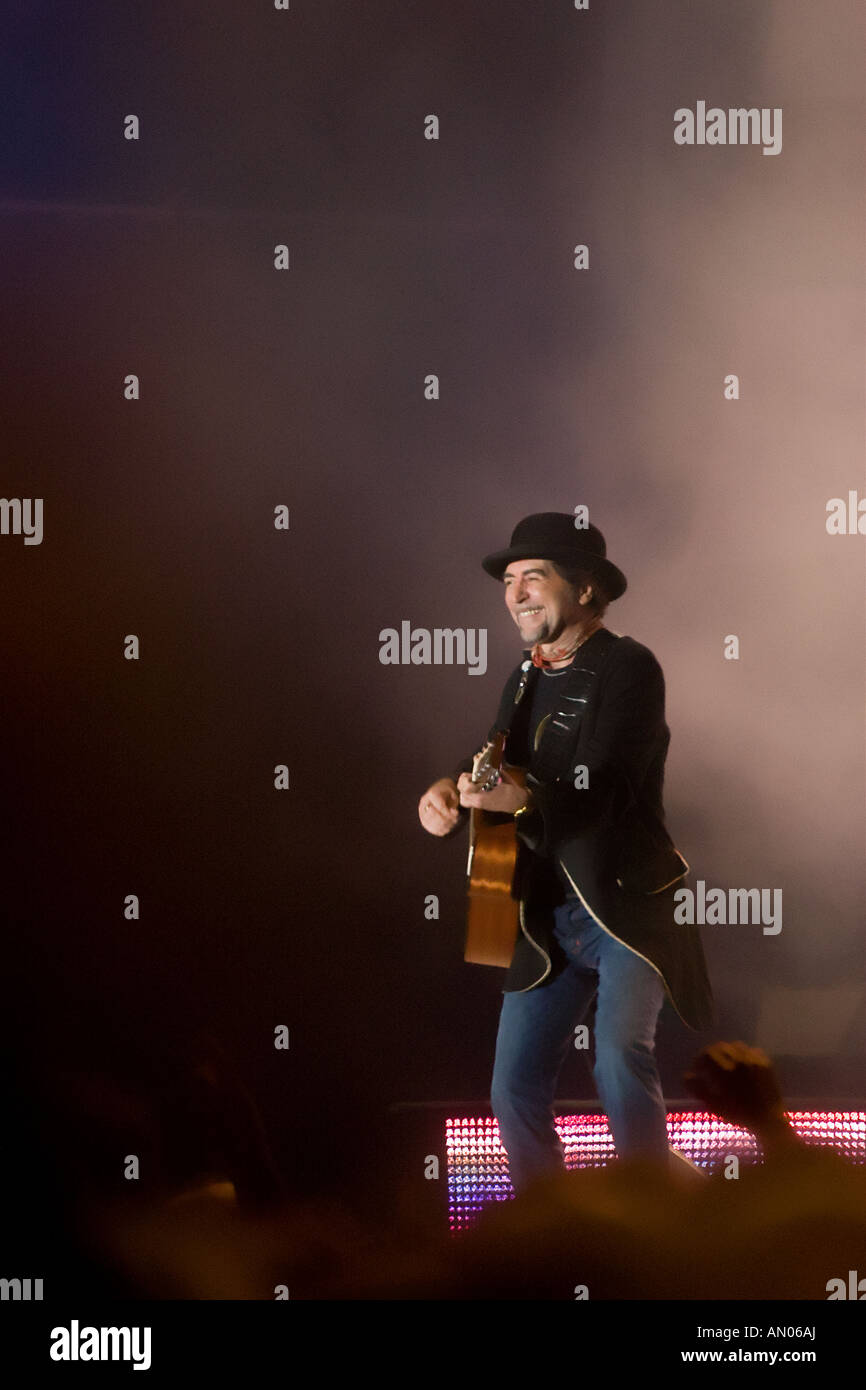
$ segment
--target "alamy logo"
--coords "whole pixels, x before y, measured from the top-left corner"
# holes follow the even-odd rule
[[[0,1278],[0,1301],[41,1301],[43,1297],[43,1279]]]
[[[145,1370],[151,1367],[151,1341],[152,1329],[148,1327],[103,1327],[85,1326],[80,1329],[78,1320],[73,1319],[69,1328],[58,1326],[51,1330],[50,1358],[56,1361],[132,1361],[134,1370]]]
[[[43,538],[43,499],[17,498],[10,499],[0,498],[0,534],[24,535],[24,545],[40,545]]]
[[[827,516],[826,529],[830,535],[859,534],[866,535],[866,498],[860,499],[857,490],[848,490],[847,508],[843,498],[831,498],[826,505]]]
[[[446,664],[468,665],[468,674],[483,675],[487,668],[487,629],[413,629],[409,620],[402,620],[400,632],[395,629],[382,629],[379,634],[380,647],[379,659],[382,664]]]
[[[707,108],[706,101],[698,100],[694,112],[689,108],[678,108],[674,114],[675,127],[674,140],[679,145],[728,145],[763,144],[763,155],[776,155],[782,150],[782,108],[730,108],[726,110],[714,107]]]
[[[720,888],[706,889],[705,880],[697,880],[695,891],[687,887],[677,889],[674,895],[677,906],[674,912],[674,919],[678,924],[703,925],[749,924],[750,914],[752,924],[764,923],[763,934],[778,934],[782,928],[782,889],[732,888],[726,892]],[[772,892],[772,912],[769,906]]]
[[[859,1278],[857,1270],[849,1270],[847,1285],[844,1279],[840,1277],[830,1279],[825,1286],[828,1296],[828,1301],[845,1300],[863,1301],[866,1297],[866,1278]]]

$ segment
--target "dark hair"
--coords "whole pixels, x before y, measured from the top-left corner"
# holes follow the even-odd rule
[[[591,583],[593,592],[586,607],[593,616],[602,616],[611,600],[597,576],[577,566],[568,565],[551,560],[549,561],[556,573],[572,586],[577,594],[587,585]]]

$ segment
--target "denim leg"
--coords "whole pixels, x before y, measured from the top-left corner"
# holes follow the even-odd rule
[[[656,1025],[664,999],[664,987],[658,974],[645,960],[606,933],[601,933],[598,945],[599,990],[594,1030],[595,1054],[594,1078],[619,1157],[668,1157],[668,1145],[665,1104],[654,1053]]]
[[[555,1128],[553,1103],[557,1079],[577,1026],[587,1012],[598,987],[596,975],[571,964],[553,980],[526,992],[513,992],[504,994],[497,1038],[491,1095],[492,1107],[499,1126],[501,1141],[508,1155],[511,1182],[516,1193],[539,1176],[564,1170],[564,1152]]]

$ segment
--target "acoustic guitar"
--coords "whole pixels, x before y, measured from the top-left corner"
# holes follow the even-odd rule
[[[470,815],[470,843],[467,867],[468,889],[467,931],[464,958],[467,962],[506,967],[511,963],[519,927],[519,903],[513,893],[518,846],[514,816],[472,808]],[[503,762],[507,732],[498,731],[474,758],[471,779],[484,791],[492,790],[500,781],[503,769],[523,787],[526,780],[525,770]]]

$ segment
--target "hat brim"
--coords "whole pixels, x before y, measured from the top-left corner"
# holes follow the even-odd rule
[[[534,546],[516,546],[490,554],[482,559],[482,567],[492,577],[501,581],[505,569],[513,561],[533,558],[548,559],[569,567],[579,566],[589,573],[597,575],[611,601],[617,599],[627,590],[627,580],[622,571],[607,559],[589,554],[576,553],[574,549],[543,547],[543,553],[539,554],[538,545]]]

